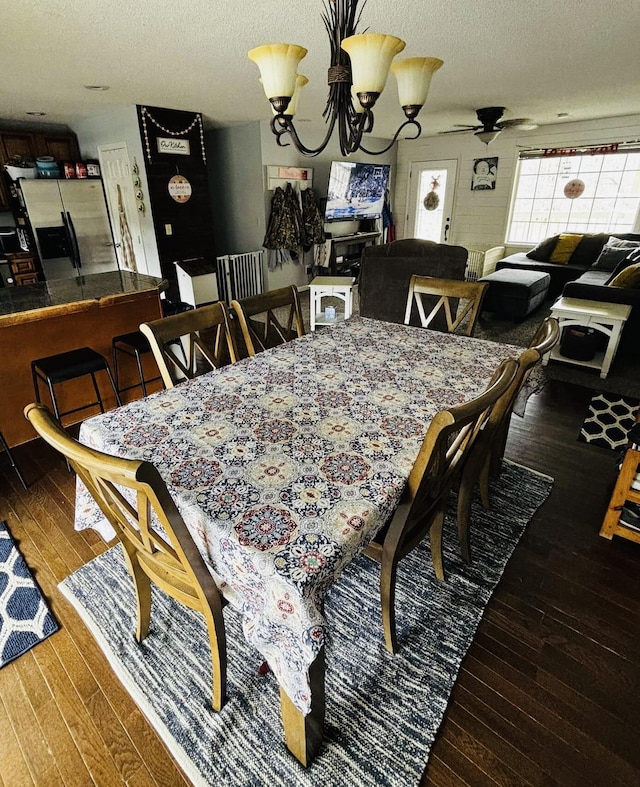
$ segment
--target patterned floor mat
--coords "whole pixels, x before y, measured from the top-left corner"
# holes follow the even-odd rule
[[[626,445],[628,432],[635,422],[636,413],[640,407],[640,400],[633,398],[607,393],[602,393],[592,397],[587,415],[582,425],[578,440],[594,445],[614,450],[621,448]]]

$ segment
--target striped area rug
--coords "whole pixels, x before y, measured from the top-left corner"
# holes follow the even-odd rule
[[[308,771],[302,768],[284,748],[280,718],[278,686],[272,674],[261,677],[256,670],[262,658],[245,643],[235,612],[225,608],[229,656],[228,701],[219,714],[210,711],[210,667],[208,641],[201,617],[154,589],[151,633],[139,647],[134,643],[134,593],[119,547],[107,551],[64,580],[60,586],[100,644],[114,670],[194,785],[249,785],[334,787],[339,784],[404,787],[418,784],[463,659],[489,599],[525,527],[551,490],[552,479],[507,462],[489,512],[473,507],[473,565],[465,566],[458,557],[454,519],[448,516],[444,539],[446,584],[435,579],[427,546],[421,547],[400,563],[397,599],[400,652],[394,657],[383,648],[378,597],[379,566],[364,556],[349,566],[327,597],[326,608],[331,634],[327,647],[327,715],[324,747]]]

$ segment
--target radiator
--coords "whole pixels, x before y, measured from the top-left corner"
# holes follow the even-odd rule
[[[487,249],[471,246],[468,250],[468,258],[465,273],[465,280],[470,281],[476,281],[480,278],[494,272],[496,267],[496,263],[504,257],[505,250],[505,246],[497,246]]]
[[[261,250],[247,253],[216,257],[219,298],[229,303],[234,299],[238,300],[253,295],[262,293],[264,288],[264,252]]]

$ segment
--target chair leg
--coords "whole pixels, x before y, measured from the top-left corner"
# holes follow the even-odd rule
[[[135,349],[135,357],[137,365],[140,378],[143,395],[145,397],[147,396],[147,392],[146,383],[144,376],[142,364],[141,355],[139,351]]]
[[[209,635],[212,669],[212,703],[214,711],[220,711],[226,699],[226,669],[227,665],[226,646],[226,640],[221,605],[217,604],[217,609],[210,606],[205,606],[203,612]]]
[[[97,401],[103,414],[105,410],[100,391],[95,377],[95,373],[91,372],[90,374],[96,396]]]
[[[459,485],[457,507],[457,524],[459,544],[462,558],[465,563],[470,563],[470,541],[469,536],[470,516],[475,485],[475,478],[468,476],[465,471]]]
[[[105,364],[105,371],[108,377],[114,392],[115,398],[118,406],[122,406],[122,402],[111,371],[108,365],[109,364]]]
[[[0,431],[0,445],[7,455],[9,459],[11,465],[15,471],[23,487],[26,490],[28,486],[22,473],[19,467],[15,461],[7,443],[4,437]]]
[[[395,592],[398,560],[393,558],[387,560],[383,554],[380,572],[380,595],[383,627],[386,649],[392,653],[396,653],[398,649],[397,640],[395,614]]]
[[[115,343],[112,347],[112,356],[114,372],[114,377],[116,386],[119,391],[119,382],[118,359],[118,351]]]
[[[430,543],[432,559],[436,576],[441,582],[445,580],[443,565],[442,546],[442,532],[444,520],[444,509],[440,509],[436,514],[434,518],[433,523],[430,529]]]
[[[139,564],[135,547],[127,542],[122,541],[126,562],[134,584],[136,596],[137,611],[136,620],[136,632],[135,637],[137,642],[142,642],[148,633],[150,621],[151,607],[151,582],[149,578],[142,569]]]
[[[481,501],[484,508],[488,510],[491,507],[489,493],[489,485],[491,466],[491,459],[489,455],[482,467],[478,478]]]

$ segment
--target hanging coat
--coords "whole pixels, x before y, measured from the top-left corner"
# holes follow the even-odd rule
[[[311,188],[301,191],[302,209],[302,247],[307,252],[313,245],[325,243],[324,222],[317,203],[314,192]]]
[[[297,195],[289,182],[284,190],[277,186],[272,199],[271,211],[266,234],[263,244],[267,249],[288,250],[293,256],[297,256],[302,245],[302,217]]]

